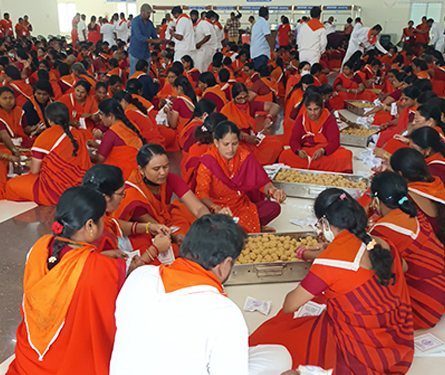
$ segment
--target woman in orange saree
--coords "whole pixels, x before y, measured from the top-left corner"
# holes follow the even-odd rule
[[[6,185],[5,198],[14,201],[33,201],[39,205],[55,206],[62,193],[68,188],[79,185],[84,174],[92,165],[89,158],[86,143],[92,137],[87,131],[69,127],[69,110],[63,103],[55,102],[48,105],[46,114],[50,127],[38,136],[31,150],[31,160],[30,173],[16,177],[8,181]]]
[[[411,300],[413,315],[414,329],[425,329],[432,328],[441,318],[445,311],[445,248],[435,235],[430,223],[422,212],[418,212],[413,202],[408,199],[408,187],[403,177],[393,172],[383,172],[372,178],[371,192],[373,197],[371,207],[382,216],[368,232],[394,244],[401,257],[407,262],[408,269],[405,275]]]
[[[127,273],[125,259],[113,259],[99,253],[93,244],[102,233],[106,202],[102,194],[93,189],[79,186],[66,190],[61,197],[57,205],[52,234],[44,236],[36,242],[28,254],[24,274],[21,313],[23,318],[17,330],[16,338],[15,357],[7,372],[8,375],[30,374],[38,375],[80,373],[88,375],[109,375],[109,367],[116,329],[114,316],[116,299],[126,277],[132,270],[143,264],[138,256],[133,260]]]
[[[432,177],[428,169],[428,166],[423,156],[419,151],[409,148],[403,148],[396,151],[392,156],[390,160],[391,169],[400,174],[405,178],[408,185],[408,198],[414,202],[418,210],[426,216],[439,240],[445,245],[445,190],[444,185],[438,177]]]
[[[23,80],[20,72],[14,65],[10,65],[5,68],[4,72],[6,77],[6,82],[5,86],[10,87],[13,91],[16,98],[16,102],[17,106],[22,107],[27,100],[32,96],[32,87],[28,83]]]
[[[175,245],[174,250],[176,254],[184,236],[195,219],[209,213],[209,211],[198,199],[181,177],[169,172],[169,161],[165,151],[160,145],[152,144],[146,144],[140,150],[137,157],[138,166],[126,181],[126,194],[119,207],[113,214],[116,219],[128,221],[161,224],[172,228],[172,241]],[[172,202],[173,193],[177,196],[180,202],[176,199]]]
[[[126,117],[123,109],[117,100],[113,99],[106,99],[99,104],[101,121],[108,130],[104,133],[99,146],[91,141],[89,153],[91,161],[96,164],[108,164],[117,166],[122,170],[125,180],[130,175],[133,169],[137,167],[136,158],[138,151],[142,146],[146,142],[137,128]]]
[[[257,233],[280,214],[280,204],[287,198],[282,190],[276,189],[262,167],[251,153],[239,147],[240,131],[234,123],[229,121],[223,121],[217,125],[214,131],[214,145],[202,156],[196,173],[195,190],[196,195],[212,212],[230,215],[238,218],[239,224],[249,233]],[[265,198],[277,200],[275,203]]]
[[[215,77],[211,72],[205,72],[200,74],[198,84],[198,86],[203,93],[202,98],[208,99],[213,101],[216,105],[216,110],[220,112],[224,106],[228,102],[225,93],[221,89],[221,88],[217,83]]]
[[[305,101],[305,110],[302,115],[298,117],[293,129],[290,141],[290,149],[285,150],[280,154],[279,162],[286,164],[294,168],[348,173],[352,173],[353,169],[352,160],[352,152],[340,146],[340,135],[336,120],[324,106],[322,96],[316,92],[308,95]]]
[[[101,193],[105,198],[107,205],[106,213],[103,218],[104,228],[102,235],[93,243],[103,255],[116,256],[122,256],[123,254],[115,253],[121,249],[127,251],[136,250],[140,251],[142,261],[148,264],[159,265],[158,255],[164,253],[169,250],[171,243],[170,237],[171,233],[170,229],[166,226],[147,222],[134,223],[126,221],[114,219],[112,216],[114,211],[118,208],[122,200],[125,196],[125,183],[122,172],[119,167],[103,164],[99,164],[92,167],[86,172],[82,182],[82,186],[92,187]],[[146,237],[148,246],[137,249],[127,244],[124,237],[128,237],[132,241],[136,237]]]
[[[237,125],[241,132],[241,147],[247,150],[253,154],[261,165],[271,164],[275,162],[282,150],[282,146],[281,136],[264,134],[270,131],[274,117],[278,114],[280,107],[274,103],[266,103],[248,100],[249,94],[245,85],[241,83],[235,83],[232,88],[232,100],[224,106],[221,112],[231,121]],[[257,134],[257,126],[255,116],[256,112],[267,112],[263,125],[263,129]]]
[[[165,140],[160,133],[158,127],[153,123],[151,118],[148,114],[146,109],[138,99],[133,98],[131,94],[125,91],[120,91],[113,95],[113,99],[117,100],[124,110],[126,116],[130,121],[139,131],[146,141],[148,143],[157,143],[164,147]]]
[[[286,295],[282,310],[274,317],[265,322],[250,335],[250,345],[267,344],[285,345],[292,357],[294,370],[300,365],[319,366],[326,370],[333,369],[335,374],[347,375],[371,373],[376,374],[403,374],[407,372],[413,360],[414,351],[412,315],[408,290],[403,272],[402,262],[398,253],[382,240],[368,235],[366,231],[367,219],[364,209],[348,194],[341,189],[331,188],[322,192],[315,202],[315,214],[319,220],[318,224],[330,244],[314,249],[299,248],[296,255],[303,260],[314,260],[307,275],[297,288]],[[311,300],[327,306],[318,316],[294,317],[294,313]]]
[[[89,94],[91,86],[86,80],[79,80],[75,85],[74,92],[70,94],[66,94],[60,98],[60,101],[66,105],[69,108],[71,121],[72,126],[90,130],[91,131],[99,120],[98,114],[99,110],[95,100]]]

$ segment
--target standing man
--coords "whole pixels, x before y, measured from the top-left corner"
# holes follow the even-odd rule
[[[234,12],[231,12],[230,17],[231,18],[227,20],[224,30],[228,33],[228,38],[229,42],[232,42],[238,44],[239,38],[239,30],[241,25],[239,19],[236,17]]]
[[[155,12],[151,6],[145,3],[141,6],[140,15],[134,18],[132,22],[129,51],[130,69],[130,77],[136,72],[136,65],[139,60],[146,60],[150,67],[150,60],[151,56],[149,46],[151,44],[160,44],[165,41],[158,39],[155,28],[151,20],[149,19],[151,14]]]
[[[77,25],[77,29],[78,37],[79,42],[83,42],[87,41],[87,29],[85,19],[86,21],[86,15],[84,14],[82,14],[80,18],[80,20]]]
[[[219,21],[219,13],[218,15],[215,11],[214,13],[215,17],[213,21],[214,26],[217,39],[217,48],[220,49],[222,48],[222,42],[224,39],[224,29],[220,22]]]
[[[428,45],[430,40],[429,34],[430,28],[428,24],[427,23],[427,17],[423,16],[425,17],[422,17],[421,24],[417,25],[415,33],[416,33],[416,43],[420,43],[423,44]]]
[[[4,13],[4,19],[1,20],[0,23],[3,33],[4,37],[13,37],[13,27],[11,19],[10,21],[10,17],[9,13]]]
[[[334,17],[332,16],[330,16],[326,22],[325,21],[324,26],[326,30],[326,35],[328,35],[336,32],[336,26],[334,22]]]
[[[193,24],[194,30],[195,32],[197,26],[200,21],[199,16],[199,12],[196,10],[194,9],[190,11],[190,18]]]
[[[101,36],[102,42],[106,42],[109,44],[109,48],[116,45],[115,40],[115,31],[113,25],[109,23],[107,19],[103,17],[102,23],[103,21],[103,24],[100,29]]]
[[[297,36],[297,42],[300,59],[301,62],[306,61],[312,65],[319,62],[321,56],[325,51],[327,44],[327,38],[326,29],[320,21],[321,11],[321,7],[313,7],[310,12],[311,19],[309,22],[302,24],[302,25]]]
[[[207,11],[205,19],[199,22],[196,28],[195,38],[196,42],[195,67],[202,73],[207,71],[209,66],[216,51],[217,47],[217,38],[215,29],[211,19],[216,19],[214,11]]]
[[[125,18],[125,15],[122,11],[120,14],[120,20],[117,24],[115,28],[116,28],[116,33],[117,39],[119,39],[126,43],[127,43],[128,39],[128,24]]]
[[[431,42],[434,47],[434,49],[443,54],[445,41],[444,40],[444,27],[433,19],[429,19],[427,22],[428,26],[430,29],[432,34],[432,38]]]
[[[198,374],[221,375],[240,375],[281,374],[292,366],[292,360],[287,349],[280,345],[260,345],[248,348],[248,330],[241,311],[224,293],[223,284],[229,278],[234,264],[244,245],[246,234],[229,216],[217,214],[203,216],[195,221],[185,237],[177,259],[170,265],[140,267],[131,273],[121,290],[116,302],[116,334],[110,366],[110,375],[175,374],[194,375]],[[136,311],[149,323],[141,324],[133,318]]]
[[[191,19],[185,14],[184,15],[180,6],[173,7],[171,12],[173,16],[176,20],[176,24],[173,30],[172,38],[175,43],[175,48],[174,61],[181,61],[181,58],[185,55],[190,55],[193,60],[196,46],[195,43],[195,38],[193,24]]]
[[[271,36],[270,26],[268,22],[269,17],[269,13],[268,8],[263,6],[259,11],[259,15],[258,19],[253,26],[251,36],[250,55],[253,60],[256,71],[261,66],[267,65],[268,61],[270,58],[270,52],[274,42]]]
[[[352,32],[356,32],[354,31],[358,30],[363,27],[363,24],[360,17],[357,17],[355,20],[355,24]]]
[[[377,24],[372,28],[366,27],[362,27],[358,30],[352,32],[347,51],[342,64],[343,65],[350,59],[355,52],[360,51],[363,55],[366,50],[376,47],[382,54],[386,54],[389,52],[378,42],[377,36],[381,33],[382,29],[381,25]]]

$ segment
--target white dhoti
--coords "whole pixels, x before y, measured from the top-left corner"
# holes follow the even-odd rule
[[[249,347],[249,375],[278,375],[292,368],[292,359],[290,353],[284,346],[278,345],[259,345],[254,347]]]
[[[441,39],[443,40],[438,40],[435,44],[434,46],[435,50],[439,51],[442,55],[444,52],[445,41],[444,41],[442,37]]]
[[[364,51],[364,48],[359,46],[359,45],[350,41],[349,45],[342,63],[342,67],[346,62],[348,62],[351,57],[358,51],[360,51],[363,55]]]
[[[305,62],[305,61],[309,62],[311,66],[316,63],[319,63],[320,61],[320,54],[318,51],[304,50],[300,50],[299,52],[300,62]]]
[[[216,51],[216,49],[212,47],[208,47],[202,46],[201,48],[195,51],[194,63],[195,67],[196,68],[202,73],[207,71],[209,66],[212,62],[213,57]]]

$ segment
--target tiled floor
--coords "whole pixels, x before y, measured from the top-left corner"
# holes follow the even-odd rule
[[[52,217],[54,210],[44,207],[35,208],[35,203],[16,203],[4,201],[0,201],[0,232],[2,236],[2,256],[0,260],[0,284],[2,288],[0,292],[0,364],[0,375],[5,373],[9,364],[13,357],[14,335],[17,326],[20,320],[19,312],[22,294],[22,275],[26,255],[31,245],[41,236],[49,232]],[[256,312],[243,312],[248,326],[251,332],[263,322],[278,312],[286,294],[298,285],[298,283],[269,283],[265,284],[228,286],[226,290],[230,298],[242,309],[247,295],[259,300],[272,301],[272,309],[270,315],[266,316]],[[304,219],[311,214],[313,201],[301,199],[289,198],[282,206],[282,214],[270,224],[280,232],[311,231],[311,227],[299,227],[290,223],[290,219],[297,217]],[[445,374],[445,358],[416,358],[408,375],[434,375]],[[445,341],[445,317],[435,328],[428,331]],[[368,172],[368,168],[354,158],[354,173]],[[175,173],[179,171],[179,155],[171,155],[170,159]],[[355,148],[350,148],[356,157],[363,149]],[[419,330],[416,335],[423,334]]]

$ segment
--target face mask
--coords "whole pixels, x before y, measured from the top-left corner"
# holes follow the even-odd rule
[[[154,187],[158,187],[161,186],[161,185],[154,183],[149,180],[145,177],[143,177],[143,182],[147,185]]]
[[[241,109],[244,110],[246,110],[248,106],[248,105],[247,101],[245,104],[238,104],[237,102],[236,106]]]
[[[327,224],[328,228],[326,231],[325,226],[324,222],[323,224],[322,231],[323,235],[328,242],[330,243],[334,240],[335,236],[331,230],[330,227],[329,222],[325,219],[324,219]]]
[[[305,70],[304,69],[301,73],[301,76],[304,76],[310,74],[310,72]]]

